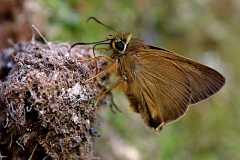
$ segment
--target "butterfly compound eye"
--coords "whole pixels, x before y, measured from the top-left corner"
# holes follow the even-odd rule
[[[116,41],[118,42],[115,42],[115,48],[120,51],[124,51],[125,46],[124,42],[120,41]]]

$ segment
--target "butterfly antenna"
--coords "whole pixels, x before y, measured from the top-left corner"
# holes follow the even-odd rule
[[[101,25],[108,29],[112,30],[113,31],[117,31],[112,27],[110,26],[105,24],[99,20],[95,17],[90,17],[87,19],[87,23],[88,22],[92,20]]]
[[[70,50],[73,48],[78,45],[93,45],[106,44],[110,44],[110,42],[107,42],[111,40],[112,39],[108,39],[104,40],[95,42],[91,42],[87,43],[83,42],[79,42],[75,43],[70,46]]]

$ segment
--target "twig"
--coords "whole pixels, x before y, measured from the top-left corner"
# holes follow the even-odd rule
[[[35,42],[36,40],[36,32],[44,42],[49,48],[50,50],[49,42],[47,40],[42,34],[39,30],[35,25],[32,25],[32,32],[33,30],[32,39],[32,43],[37,43]]]
[[[37,144],[36,144],[29,158],[28,159],[28,160],[32,160],[34,153],[37,147]]]

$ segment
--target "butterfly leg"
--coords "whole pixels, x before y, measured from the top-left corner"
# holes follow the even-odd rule
[[[112,67],[115,67],[115,63],[113,63],[108,66],[106,67],[108,68],[106,68],[102,71],[92,77],[89,78],[82,83],[87,83],[92,80],[96,78],[101,76],[101,75],[105,74],[114,68]]]
[[[114,62],[113,59],[109,58],[111,57],[100,55],[102,56],[96,56],[98,57],[100,57],[104,59],[113,63]],[[111,48],[107,48],[105,47],[103,48],[97,48],[98,51],[107,51],[111,50]],[[95,49],[96,51],[96,46],[100,44],[95,44],[93,47],[93,58],[95,58],[96,57]],[[99,71],[99,69],[98,68],[96,58],[94,61],[96,68],[96,75]]]
[[[159,131],[161,131],[164,126],[165,126],[165,122],[163,122],[154,130]]]
[[[100,101],[110,92],[114,89],[121,85],[122,84],[122,80],[120,80],[117,82],[109,88],[101,92],[97,98],[96,99],[95,106],[97,106]]]
[[[105,59],[107,61],[113,62],[115,61],[111,58],[110,57],[101,55],[102,56],[97,56],[85,59],[79,60],[81,62],[89,61],[101,59]]]
[[[121,112],[122,114],[122,112],[117,105],[114,100],[113,97],[112,92],[111,94],[111,106],[110,107],[112,112],[115,113],[117,112],[115,111]]]
[[[94,57],[92,57],[87,59],[79,60],[82,61],[90,61],[94,60],[96,70],[96,74],[98,74],[99,70],[97,64],[97,60],[99,59],[103,59],[109,62],[113,63],[114,61],[114,60],[107,56],[97,56],[96,58],[94,53]]]

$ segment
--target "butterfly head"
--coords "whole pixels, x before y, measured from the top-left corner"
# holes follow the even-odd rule
[[[124,32],[120,32],[122,33],[119,33],[112,38],[111,42],[110,46],[111,44],[111,48],[112,48],[119,54],[124,54],[130,41],[131,41],[132,35],[131,33]]]

